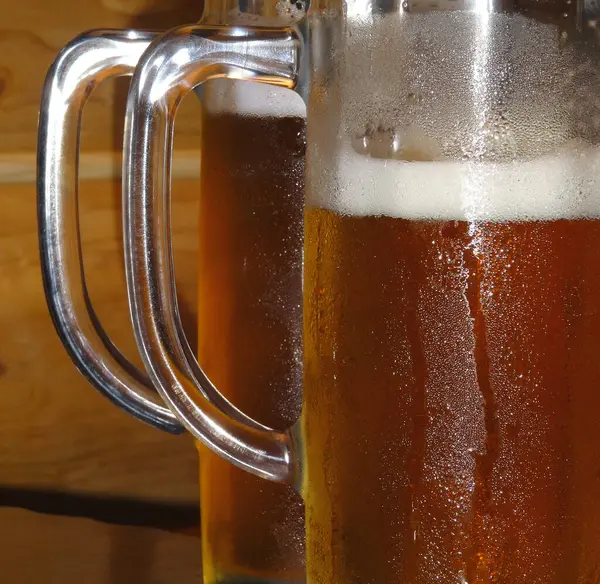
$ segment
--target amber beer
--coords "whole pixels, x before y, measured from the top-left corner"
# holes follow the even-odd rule
[[[301,98],[284,89],[239,82],[217,81],[207,86],[202,121],[202,174],[200,216],[198,346],[199,362],[215,385],[240,409],[264,425],[280,429],[288,428],[299,415],[301,404],[302,364],[302,269],[305,135],[304,106]],[[204,583],[208,584],[232,582],[304,582],[304,507],[300,496],[289,486],[269,483],[236,468],[199,445]]]
[[[600,154],[593,149],[507,164],[384,161],[355,155],[338,164],[339,182],[332,191],[311,192],[306,221],[305,385],[304,428],[306,447],[307,578],[314,584],[390,583],[419,584],[559,584],[600,582],[600,441],[598,435],[600,408]]]

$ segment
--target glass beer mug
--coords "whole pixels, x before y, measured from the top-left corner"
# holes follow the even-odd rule
[[[597,438],[600,326],[600,55],[595,4],[572,1],[542,2],[348,0],[344,2],[313,2],[304,20],[284,28],[186,26],[161,35],[143,52],[135,71],[128,99],[124,161],[124,233],[129,298],[136,339],[149,377],[172,413],[199,441],[236,465],[267,480],[294,484],[306,504],[307,580],[312,583],[448,583],[551,584],[600,582],[600,442]],[[169,230],[170,164],[173,123],[179,101],[197,85],[221,76],[295,88],[307,103],[307,153],[303,300],[303,406],[300,421],[287,431],[273,431],[255,422],[220,393],[190,352],[178,315]]]
[[[236,406],[269,427],[284,429],[297,419],[301,405],[302,261],[302,236],[304,193],[305,107],[301,96],[277,87],[218,79],[198,87],[202,102],[201,132],[202,148],[198,266],[198,360],[214,383]],[[288,485],[268,483],[232,465],[198,442],[200,461],[200,495],[204,584],[236,582],[273,582],[297,584],[304,581],[304,508],[300,495]],[[241,4],[237,2],[205,4],[202,24],[231,24],[252,20],[273,25],[296,20],[303,14],[302,3],[283,14],[275,13],[275,2]]]
[[[304,104],[298,95],[291,100],[284,89],[218,79],[204,89],[201,131],[203,148],[200,200],[198,272],[201,283],[198,292],[198,359],[208,375],[226,396],[261,422],[282,430],[297,419],[301,404],[301,318],[302,236],[304,193]],[[200,458],[200,492],[204,583],[245,582],[304,582],[304,520],[302,499],[290,485],[268,483],[232,465],[197,442]]]
[[[254,417],[272,427],[284,429],[298,417],[301,401],[301,290],[305,104],[300,97],[282,88],[216,79],[198,88],[202,95],[201,123],[202,143],[210,146],[201,150],[200,221],[198,268],[202,280],[198,300],[198,359],[222,392]],[[268,483],[227,463],[198,443],[200,462],[200,493],[203,579],[206,584],[219,584],[239,581],[297,583],[304,581],[304,528],[303,503],[298,493],[289,485]],[[104,78],[130,72],[154,34],[136,31],[96,31],[79,37],[60,54],[48,80],[49,87],[43,103],[41,130],[53,124],[41,141],[47,143],[42,152],[56,157],[40,161],[48,174],[57,174],[62,183],[44,182],[43,189],[53,184],[58,201],[52,212],[62,209],[63,244],[70,247],[76,240],[74,208],[67,207],[76,185],[67,179],[77,149],[74,145],[58,154],[51,146],[53,130],[70,140],[77,138],[75,124],[84,91]],[[121,367],[106,352],[90,359],[87,344],[116,353],[93,315],[90,323],[85,306],[71,303],[70,297],[82,300],[82,283],[76,270],[63,277],[50,257],[68,257],[50,243],[42,254],[49,305],[59,332],[75,361],[101,392],[112,397],[131,413],[164,430],[183,431],[159,402],[139,400],[141,394],[153,399],[150,382],[132,385],[131,366],[120,356]],[[275,12],[275,3],[208,2],[204,6],[201,23],[226,25],[249,20],[273,25],[296,20],[304,13],[301,1],[282,13]],[[54,220],[41,214],[41,225],[48,225]],[[66,302],[61,301],[60,289],[69,289]],[[239,356],[235,361],[227,358],[232,352]],[[63,116],[70,107],[74,117]],[[278,223],[271,229],[274,212]],[[80,261],[74,256],[71,263],[75,267]],[[243,375],[244,387],[236,381]]]

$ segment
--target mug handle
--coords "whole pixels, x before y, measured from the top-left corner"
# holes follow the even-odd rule
[[[217,404],[223,398],[204,373],[190,349],[182,329],[177,302],[170,234],[171,163],[174,120],[178,106],[188,93],[207,80],[217,78],[241,79],[293,88],[298,84],[301,44],[298,32],[291,28],[227,27],[194,25],[176,28],[159,36],[143,54],[134,73],[128,96],[123,157],[123,221],[127,285],[135,337],[145,367],[154,386],[181,422],[198,440],[234,464],[257,475],[274,481],[298,484],[299,477],[297,455],[293,431],[279,432],[262,427],[248,418],[232,416]]]
[[[56,331],[71,358],[81,373],[103,394],[133,416],[167,432],[178,434],[186,430],[162,401],[146,376],[127,360],[113,344],[98,321],[87,292],[83,269],[78,218],[78,157],[82,110],[89,95],[102,80],[119,76],[131,75],[140,57],[157,33],[129,30],[93,30],[78,36],[63,48],[48,72],[44,85],[39,119],[37,200],[40,256],[45,297]]]

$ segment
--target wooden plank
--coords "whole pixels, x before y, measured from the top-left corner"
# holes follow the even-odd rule
[[[122,159],[120,151],[91,151],[82,154],[79,161],[79,180],[105,179],[120,178],[122,170]],[[0,153],[0,183],[17,183],[36,182],[36,154],[32,152]],[[200,150],[182,150],[174,153],[172,164],[172,180],[198,178],[200,170]]]
[[[202,15],[202,0],[62,0],[60,6],[46,0],[0,0],[3,25],[0,30],[0,145],[0,152],[36,152],[38,113],[43,82],[49,67],[61,48],[77,35],[92,28],[135,28],[161,30],[197,21]],[[104,83],[91,96],[85,110],[82,129],[84,150],[119,150],[122,143],[122,121],[128,80],[121,79]],[[199,148],[199,108],[193,97],[185,101],[178,116],[177,131],[178,135],[177,144],[186,149]]]
[[[78,493],[107,494],[154,500],[198,503],[197,460],[192,438],[170,436],[136,421],[98,394],[76,370],[57,337],[49,316],[42,288],[38,252],[35,185],[3,184],[0,189],[0,207],[2,214],[0,233],[0,437],[0,486],[46,489]],[[128,313],[122,255],[120,201],[120,184],[116,181],[85,181],[81,187],[82,240],[86,272],[92,301],[108,333],[124,353],[139,364]],[[193,342],[195,337],[198,181],[177,181],[174,186],[173,221],[176,269],[185,323]]]
[[[191,584],[202,583],[200,543],[200,538],[146,527],[133,527],[107,524],[91,520],[38,514],[18,509],[0,508],[0,567],[3,582],[10,584],[29,584],[37,582],[48,584],[82,583],[89,584],[169,584],[177,582]]]

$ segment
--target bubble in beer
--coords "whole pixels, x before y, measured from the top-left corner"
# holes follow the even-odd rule
[[[419,161],[443,160],[443,155],[437,143],[416,126],[396,127],[387,127],[381,123],[377,125],[368,122],[363,132],[353,137],[352,144],[355,151],[373,158],[392,160],[400,160],[412,162]]]
[[[278,0],[275,7],[278,17],[286,16],[290,21],[297,21],[304,17],[306,12],[306,0]]]

